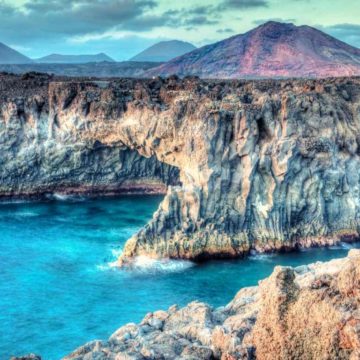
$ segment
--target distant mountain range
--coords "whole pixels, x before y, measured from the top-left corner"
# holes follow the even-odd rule
[[[331,77],[360,75],[360,50],[345,43],[312,27],[270,21],[244,34],[236,35],[224,40],[197,49],[192,44],[176,40],[157,43],[134,57],[130,61],[121,63],[115,61],[104,53],[93,55],[65,55],[53,54],[37,60],[32,60],[0,42],[0,70],[17,72],[32,71],[41,71],[70,76],[81,76],[87,74],[91,76],[120,76],[141,77],[168,76],[174,74],[181,76],[194,75],[204,78],[220,78],[229,79],[242,78],[327,77]]]
[[[311,77],[345,76],[360,75],[360,49],[351,46],[309,26],[296,26],[292,24],[273,22],[268,22],[244,34],[234,36],[219,42],[202,47],[168,62],[156,68],[149,70],[145,75],[150,76],[167,76],[175,73],[180,76],[195,75],[205,78],[246,78]]]
[[[130,61],[135,61],[158,62],[165,62],[177,57],[185,54],[197,48],[190,43],[182,41],[176,40],[172,40],[170,41],[164,41],[157,43],[146,49],[137,55],[131,58]]]
[[[34,62],[29,58],[23,55],[19,52],[2,43],[0,43],[0,64],[26,64]]]
[[[81,77],[89,77],[112,78],[118,77],[135,78],[143,78],[145,71],[160,65],[162,63],[148,62],[137,62],[125,61],[123,62],[93,62],[81,64],[74,63],[70,64],[68,63],[64,64],[60,63],[41,63],[19,64],[0,64],[0,72],[5,72],[18,74],[22,74],[30,72],[37,72],[41,73],[54,74],[58,76]]]
[[[53,54],[34,60],[38,63],[48,63],[57,64],[55,63],[64,64],[78,64],[104,62],[104,61],[109,62],[115,62],[115,60],[103,53],[91,55],[71,55]]]

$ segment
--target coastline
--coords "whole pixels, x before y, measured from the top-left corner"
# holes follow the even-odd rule
[[[360,317],[358,316],[360,287],[360,250],[350,250],[348,257],[327,262],[300,266],[295,268],[276,266],[270,277],[260,281],[258,286],[241,289],[228,305],[214,309],[206,304],[195,301],[180,309],[175,305],[166,310],[160,310],[147,314],[139,324],[129,324],[120,328],[106,341],[97,340],[89,342],[64,358],[64,360],[77,360],[96,356],[100,359],[122,358],[133,359],[147,358],[154,359],[161,355],[165,359],[173,359],[177,357],[184,359],[264,359],[305,358],[323,358],[327,356],[335,356],[339,359],[356,359],[360,354],[360,335],[356,329],[360,326]]]
[[[93,186],[93,185],[77,187],[65,187],[46,189],[40,191],[13,193],[8,193],[0,192],[0,202],[5,201],[34,200],[40,200],[53,199],[70,196],[79,197],[84,196],[89,198],[106,197],[114,197],[123,195],[127,196],[136,195],[136,196],[143,195],[166,195],[166,185],[160,182],[137,182],[135,183],[130,183],[111,186],[106,185],[104,186]]]

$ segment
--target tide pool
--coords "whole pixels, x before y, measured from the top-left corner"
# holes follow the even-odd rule
[[[119,270],[110,265],[120,253],[125,241],[151,218],[162,198],[154,196],[133,196],[111,199],[61,199],[42,202],[0,203],[0,359],[31,352],[41,354],[44,360],[56,360],[92,339],[107,339],[115,330],[125,323],[140,321],[147,312],[167,308],[175,303],[182,306],[193,300],[205,301],[214,306],[226,305],[241,287],[253,285],[271,273],[275,265],[289,265],[294,266],[346,256],[350,246],[346,245],[324,249],[316,249],[279,255],[256,255],[244,260],[214,261],[196,265],[186,261],[150,261],[145,258],[138,259],[136,268],[132,271]]]

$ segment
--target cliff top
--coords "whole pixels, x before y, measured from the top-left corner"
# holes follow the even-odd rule
[[[149,95],[163,91],[193,91],[194,95],[206,95],[215,100],[220,100],[230,93],[246,93],[246,91],[256,91],[270,93],[277,92],[281,90],[305,91],[323,91],[324,86],[334,86],[339,87],[360,83],[360,77],[329,78],[325,79],[285,79],[237,80],[206,80],[191,76],[181,79],[176,76],[171,76],[167,78],[162,78],[158,77],[150,79],[114,78],[68,77],[65,77],[32,72],[22,75],[18,75],[6,73],[0,73],[0,98],[5,99],[21,97],[26,97],[34,95],[47,95],[48,87],[50,83],[65,83],[89,85],[93,88],[94,86],[101,89],[108,88],[116,90],[130,91],[142,89],[147,91]],[[326,89],[330,92],[330,87]]]

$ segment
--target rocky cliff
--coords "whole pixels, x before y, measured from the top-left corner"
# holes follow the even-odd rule
[[[224,360],[247,359],[271,359],[275,360],[294,359],[359,359],[360,355],[360,250],[351,250],[348,258],[294,268],[284,267],[276,267],[270,277],[260,282],[259,286],[242,289],[227,306],[215,309],[203,303],[194,302],[181,309],[174,306],[167,310],[147,314],[140,324],[129,324],[120,328],[106,341],[94,341],[82,346],[64,359],[69,360],[92,359],[127,359],[131,360],[150,359],[172,359],[201,360],[220,359]]]
[[[22,79],[5,75],[0,83],[2,163],[0,181],[1,195],[88,189],[111,189],[136,183],[139,178],[171,184],[177,183],[179,171],[181,184],[169,186],[165,198],[149,224],[127,242],[121,262],[126,264],[133,256],[142,255],[200,260],[210,257],[239,257],[253,249],[260,251],[285,250],[301,246],[332,244],[341,240],[355,240],[359,237],[360,211],[359,177],[360,161],[360,78],[316,80],[248,81],[206,81],[190,78],[182,80],[172,77],[168,79],[95,81],[52,79],[32,75]]]
[[[50,76],[31,74],[22,78],[11,76],[1,76],[0,134],[1,138],[0,177],[0,197],[39,197],[56,194],[85,194],[89,195],[100,194],[105,195],[123,193],[165,193],[167,184],[178,184],[178,170],[158,161],[154,156],[146,158],[117,141],[107,144],[86,135],[89,124],[84,116],[91,107],[90,103],[101,103],[102,83],[76,84],[66,83],[63,94],[61,85],[56,83],[50,84]],[[78,102],[83,101],[79,108],[79,115],[71,113],[66,116],[59,117],[59,110],[65,111],[75,96],[79,96]],[[89,103],[86,103],[86,96],[89,96]]]

